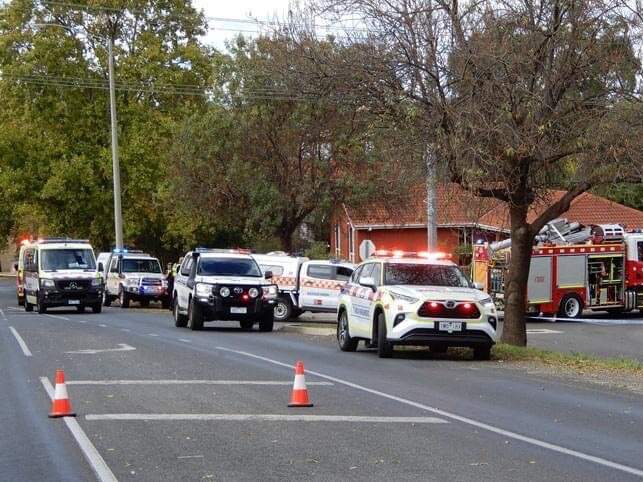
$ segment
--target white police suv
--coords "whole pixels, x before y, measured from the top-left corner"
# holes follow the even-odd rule
[[[254,258],[245,250],[205,249],[197,249],[186,254],[176,274],[173,291],[173,312],[176,326],[199,330],[203,328],[204,321],[217,320],[238,320],[242,329],[249,330],[258,322],[260,331],[273,331],[273,313],[278,293],[278,287],[270,281],[273,274],[269,271],[263,273]]]
[[[429,346],[433,352],[445,352],[449,346],[472,347],[475,359],[489,359],[491,347],[496,343],[497,313],[492,299],[485,293],[475,288],[455,264],[440,253],[405,253],[380,250],[356,268],[349,281],[342,289],[339,297],[337,335],[339,347],[342,351],[355,351],[360,340],[364,340],[368,347],[377,347],[379,357],[392,357],[394,345],[412,345]]]

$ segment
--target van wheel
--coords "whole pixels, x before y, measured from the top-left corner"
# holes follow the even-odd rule
[[[173,313],[175,321],[175,326],[178,327],[186,327],[187,323],[187,316],[180,313],[179,312],[179,308],[178,301],[175,297],[173,305]]]
[[[385,318],[384,313],[380,312],[377,317],[378,331],[377,335],[378,347],[377,345],[378,356],[381,358],[391,358],[393,355],[393,343],[387,341],[387,332]]]
[[[580,318],[582,314],[583,308],[583,304],[582,300],[576,293],[571,293],[564,296],[560,304],[558,315],[563,318]]]
[[[38,292],[36,295],[37,304],[36,307],[37,311],[39,314],[43,314],[46,313],[47,309],[45,305],[43,303],[39,294]]]
[[[284,322],[289,320],[292,316],[293,308],[291,301],[288,299],[280,297],[278,298],[277,303],[274,308],[274,320],[280,322]]]

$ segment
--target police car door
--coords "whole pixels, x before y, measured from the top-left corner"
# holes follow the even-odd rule
[[[119,256],[113,256],[110,261],[108,269],[107,276],[106,285],[108,293],[112,295],[118,295],[119,293],[120,278],[119,275]]]
[[[191,270],[194,260],[194,256],[186,256],[183,261],[177,272],[175,280],[175,288],[180,309],[187,310],[188,304],[189,294],[191,290],[187,285]]]
[[[372,321],[371,317],[372,309],[373,291],[371,287],[366,287],[359,284],[360,279],[368,278],[372,276],[373,271],[375,267],[375,263],[366,263],[363,267],[354,281],[353,289],[351,289],[351,314],[352,316],[351,325],[355,326],[361,337],[366,334],[370,334],[370,330],[372,326]]]

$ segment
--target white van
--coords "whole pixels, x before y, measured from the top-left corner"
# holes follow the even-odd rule
[[[66,238],[43,238],[36,241],[28,241],[21,246],[19,258],[24,274],[24,308],[29,312],[36,308],[39,313],[45,313],[48,308],[64,306],[76,307],[79,312],[85,311],[85,307],[91,307],[94,313],[100,313],[103,293],[103,282],[97,267],[92,247],[87,240],[77,240]]]
[[[351,276],[354,269],[354,264],[345,261],[325,260],[311,260],[305,257],[301,257],[267,254],[255,254],[253,255],[263,272],[271,271],[273,275],[272,280],[279,288],[279,296],[274,311],[274,317],[276,321],[286,321],[305,312],[319,312],[334,313],[337,309],[339,293],[341,289]]]

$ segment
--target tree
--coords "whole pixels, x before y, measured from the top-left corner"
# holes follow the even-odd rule
[[[427,141],[436,147],[438,161],[449,178],[479,196],[496,198],[508,204],[511,225],[512,257],[505,290],[506,307],[503,340],[516,345],[526,345],[525,299],[531,249],[536,234],[549,221],[564,213],[574,198],[594,186],[620,181],[639,181],[643,175],[641,139],[643,117],[636,87],[641,65],[632,46],[639,42],[640,20],[620,1],[583,0],[470,2],[451,0],[407,0],[391,3],[364,0],[322,2],[327,11],[343,14],[357,11],[363,14],[371,41],[388,46],[388,53],[378,70],[366,65],[365,71],[377,71],[387,67],[400,77],[400,90],[394,91],[395,84],[384,84],[388,95],[403,96],[418,107],[428,127]],[[547,198],[548,188],[566,188],[567,194],[554,204]],[[531,223],[527,220],[531,209],[539,213]],[[375,76],[370,85],[378,85]]]
[[[167,164],[169,178],[175,181],[171,197],[180,203],[175,207],[182,212],[204,210],[219,223],[221,232],[232,226],[243,226],[243,242],[253,245],[265,238],[276,237],[284,250],[293,252],[293,235],[303,222],[323,213],[328,213],[355,192],[367,199],[375,185],[380,192],[394,189],[399,183],[387,175],[386,161],[374,155],[383,137],[372,128],[376,120],[363,105],[343,96],[336,79],[312,60],[321,55],[333,66],[346,63],[353,52],[338,47],[331,39],[318,41],[300,31],[296,42],[290,33],[276,32],[253,41],[239,38],[217,67],[219,95],[206,117],[195,117],[176,134]]]
[[[166,222],[154,196],[162,175],[159,164],[165,141],[175,122],[204,105],[210,70],[210,50],[200,44],[199,38],[204,32],[204,19],[188,2],[169,0],[133,0],[96,6],[93,2],[38,2],[15,0],[0,8],[0,95],[4,102],[0,116],[0,185],[12,208],[0,234],[3,240],[8,233],[53,234],[89,237],[97,248],[107,248],[113,245],[113,199],[109,105],[107,87],[107,38],[114,41],[125,242],[158,252]]]

